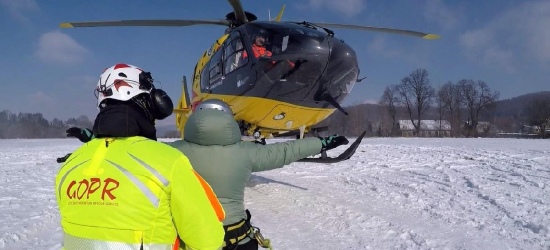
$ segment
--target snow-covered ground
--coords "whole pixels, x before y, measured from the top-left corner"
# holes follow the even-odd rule
[[[365,138],[351,160],[336,164],[293,163],[285,168],[254,174],[246,191],[246,206],[252,211],[252,223],[260,228],[265,237],[271,239],[274,249],[550,249],[550,140],[502,139],[477,139]],[[54,193],[54,179],[60,165],[54,160],[77,148],[80,144],[77,139],[56,139],[52,140],[0,140],[0,249],[60,249],[62,236]],[[337,148],[328,154],[335,155],[345,149]]]

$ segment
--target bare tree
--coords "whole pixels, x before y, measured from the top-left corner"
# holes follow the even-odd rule
[[[348,113],[347,119],[348,117],[349,134],[347,135],[355,135],[353,136],[360,134],[363,129],[364,126],[366,125],[364,119],[365,121],[366,116],[362,111],[359,105],[355,104],[356,105],[351,106],[346,109]]]
[[[460,94],[463,102],[468,112],[468,116],[469,120],[466,126],[467,131],[469,136],[477,136],[477,128],[479,115],[481,111],[489,109],[498,99],[500,94],[496,91],[492,92],[489,86],[484,81],[478,80],[478,81],[463,79],[457,83],[459,88]]]
[[[435,90],[430,84],[428,76],[428,71],[425,69],[416,69],[408,76],[402,79],[401,84],[397,86],[400,97],[400,101],[406,109],[409,115],[410,120],[414,127],[416,135],[418,135],[420,130],[420,122],[424,113],[427,112],[431,105],[433,97],[435,96]]]
[[[387,86],[379,102],[379,104],[387,110],[390,116],[391,123],[390,126],[390,136],[394,136],[397,135],[397,112],[396,105],[399,101],[398,94],[398,90],[397,85]]]
[[[166,132],[161,136],[159,137],[166,138],[179,138],[180,136],[180,132],[177,130],[171,130]]]
[[[442,132],[443,130],[443,121],[446,115],[445,114],[445,107],[444,109],[445,104],[443,100],[439,94],[441,93],[438,91],[437,95],[435,97],[435,101],[437,106],[438,118],[439,119],[438,136],[442,137],[444,133]],[[441,86],[440,88],[439,90],[441,90]]]
[[[343,113],[337,110],[333,113],[319,125],[322,126],[328,126],[330,132],[326,135],[333,133],[334,133],[342,135],[350,135],[350,131],[349,127],[348,122],[349,117]],[[322,135],[325,132],[321,132]]]
[[[437,94],[438,99],[441,101],[441,109],[444,110],[444,114],[448,119],[451,126],[451,135],[455,137],[460,129],[460,123],[461,107],[462,101],[458,86],[450,81],[441,86]]]
[[[534,126],[538,126],[541,137],[545,139],[546,131],[545,133],[547,127],[550,126],[550,100],[545,98],[539,98],[534,99],[526,105],[526,120],[529,125]]]

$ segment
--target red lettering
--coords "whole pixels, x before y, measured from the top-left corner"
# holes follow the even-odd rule
[[[71,193],[71,189],[76,183],[77,182],[73,180],[69,185],[67,189],[67,192],[66,193],[70,200],[71,199],[72,199],[76,197],[76,191],[72,191]]]
[[[108,178],[104,181],[104,185],[105,184],[102,192],[101,199],[104,200],[105,193],[106,194],[107,194],[111,200],[113,200],[117,198],[110,192],[119,187],[119,182],[113,179],[109,178]],[[109,189],[108,188],[108,187],[110,183],[116,184],[115,185],[115,186]]]
[[[86,194],[89,187],[89,183],[87,179],[83,179],[83,180],[79,182],[79,185],[77,189],[77,197],[80,201],[84,195],[85,194]],[[85,185],[85,187],[83,191],[81,192],[80,190],[84,183]]]
[[[99,189],[101,185],[101,179],[99,178],[90,178],[91,182],[90,186],[87,193],[88,193],[87,198],[88,200],[90,195],[90,194],[94,193],[97,189]],[[97,184],[97,187],[94,188],[94,184]]]
[[[70,182],[66,190],[66,194],[69,199],[76,199],[80,200],[86,195],[85,199],[89,199],[91,195],[92,195],[103,186],[101,194],[101,199],[104,200],[106,195],[111,200],[117,199],[113,192],[114,190],[118,188],[120,184],[117,180],[110,178],[105,179],[102,184],[101,178],[91,178],[89,179],[83,179],[79,182],[74,180]],[[78,187],[76,184],[78,183]]]

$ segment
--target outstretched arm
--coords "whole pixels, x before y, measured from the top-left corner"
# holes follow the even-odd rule
[[[94,138],[94,136],[92,130],[86,128],[82,129],[77,127],[72,127],[66,130],[67,135],[65,136],[70,137],[74,137],[80,140],[81,142],[86,143]],[[69,158],[72,153],[69,153],[64,156],[56,159],[57,163],[63,163]]]
[[[253,150],[250,150],[250,156],[249,154],[253,172],[269,170],[282,167],[296,161],[319,153],[324,150],[329,150],[341,145],[347,144],[348,140],[344,137],[335,135],[330,137],[320,138],[313,137],[284,142],[263,145],[257,144],[252,144]]]
[[[95,137],[91,129],[85,128],[72,127],[66,130],[67,136],[68,137],[74,137],[80,140],[81,142],[86,143],[93,139]]]

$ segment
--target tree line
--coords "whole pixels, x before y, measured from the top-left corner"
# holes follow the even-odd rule
[[[437,88],[432,85],[429,78],[429,72],[425,69],[417,69],[401,79],[400,83],[386,87],[377,105],[371,105],[363,104],[346,107],[347,115],[337,111],[320,125],[330,127],[331,133],[336,132],[344,135],[355,136],[366,130],[369,136],[401,136],[399,121],[409,120],[413,127],[413,136],[418,136],[422,130],[421,121],[426,120],[435,120],[448,123],[449,136],[458,137],[494,136],[499,132],[518,133],[526,127],[536,127],[541,137],[549,136],[546,130],[550,125],[550,99],[548,95],[535,95],[519,107],[520,111],[510,116],[501,115],[507,111],[496,112],[499,108],[499,92],[492,90],[484,80],[462,79],[455,82],[449,81]],[[491,124],[484,123],[480,128],[480,120]]]
[[[76,118],[70,118],[65,121],[55,118],[51,121],[46,120],[41,113],[12,113],[7,110],[0,111],[0,139],[15,139],[19,138],[21,139],[44,138],[59,138],[67,136],[65,130],[72,126],[90,128],[94,125],[88,118],[89,117],[83,115]]]
[[[377,104],[359,104],[345,107],[347,115],[337,110],[317,127],[328,127],[329,132],[349,136],[356,136],[367,130],[367,136],[374,136],[385,137],[402,135],[399,121],[407,120],[413,125],[413,136],[419,136],[422,130],[421,121],[426,120],[432,120],[445,121],[449,126],[449,136],[460,137],[495,136],[495,132],[514,133],[522,132],[527,128],[536,128],[541,137],[549,137],[547,130],[550,126],[550,92],[542,92],[542,94],[532,94],[520,101],[509,100],[499,101],[499,92],[492,90],[484,80],[461,79],[456,82],[449,81],[437,88],[432,87],[429,77],[429,72],[425,69],[417,69],[401,79],[400,83],[386,87]],[[94,125],[85,115],[63,121],[55,118],[51,121],[46,120],[41,113],[12,113],[5,110],[0,113],[0,139],[21,138],[60,138],[65,137],[65,130],[72,126],[90,128]],[[480,130],[480,121],[490,122],[491,126],[483,125]],[[178,131],[170,131],[175,135],[180,136]],[[165,137],[170,135],[167,131]]]

